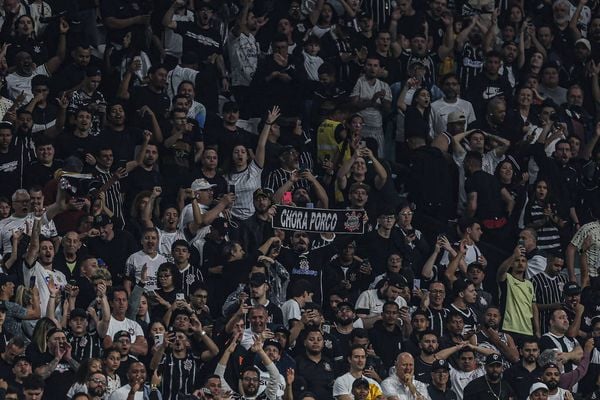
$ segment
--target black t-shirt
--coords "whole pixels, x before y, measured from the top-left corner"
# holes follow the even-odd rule
[[[463,400],[508,400],[514,397],[514,391],[507,383],[501,380],[500,382],[494,383],[486,381],[486,376],[482,376],[468,383],[464,390]]]
[[[95,154],[99,146],[99,141],[97,137],[88,135],[87,137],[79,137],[70,132],[62,132],[58,139],[59,145],[58,144],[60,158],[66,158],[72,155],[79,157],[83,162],[87,153]]]
[[[221,125],[207,132],[205,145],[210,146],[218,146],[219,162],[220,165],[228,165],[232,157],[233,148],[238,145],[243,145],[247,148],[252,149],[256,149],[258,141],[258,137],[243,129],[237,128],[233,132]]]
[[[141,167],[137,167],[129,173],[127,180],[126,178],[127,190],[127,201],[130,205],[138,193],[144,190],[151,190],[156,186],[163,186],[163,179],[161,173],[153,169],[149,171]]]
[[[183,52],[193,51],[199,56],[201,61],[206,61],[211,54],[222,54],[222,39],[220,34],[217,30],[212,28],[206,29],[201,28],[196,22],[177,22],[177,27],[174,31],[183,37]]]
[[[477,208],[475,217],[480,220],[485,220],[504,216],[503,202],[500,195],[500,192],[502,188],[498,180],[493,176],[481,170],[480,170],[473,173],[465,182],[465,190],[468,196],[471,193],[477,193]]]
[[[137,86],[132,90],[130,102],[130,112],[135,112],[145,105],[147,105],[153,112],[159,122],[164,120],[166,117],[170,108],[170,101],[168,96],[163,92],[157,93],[149,88],[148,86]]]
[[[101,131],[100,137],[103,142],[108,144],[112,149],[115,162],[123,160],[128,161],[133,160],[135,148],[141,142],[143,134],[142,130],[136,127],[125,127],[125,129],[121,131],[117,131],[107,126],[105,129]]]
[[[43,187],[50,181],[54,178],[54,174],[57,169],[62,168],[64,162],[60,159],[55,159],[50,166],[46,166],[36,160],[32,161],[25,169],[24,178],[24,187],[29,188],[35,185]]]
[[[22,177],[22,166],[17,149],[13,146],[9,146],[7,153],[0,153],[0,195],[4,197],[10,198],[15,191],[17,189],[21,187]]]
[[[98,237],[92,238],[88,241],[89,254],[99,255],[105,262],[112,276],[113,284],[121,283],[125,272],[125,266],[127,258],[132,254],[137,251],[139,246],[130,233],[126,231],[119,231],[115,230],[115,237],[110,241],[104,241]]]
[[[57,365],[48,378],[45,379],[46,388],[51,388],[51,390],[45,390],[44,395],[44,399],[53,400],[64,400],[68,391],[74,381],[75,373],[66,361],[61,360]],[[47,352],[41,353],[35,350],[33,346],[29,346],[27,349],[26,354],[31,362],[33,371],[36,369],[49,363],[54,359],[54,356]]]

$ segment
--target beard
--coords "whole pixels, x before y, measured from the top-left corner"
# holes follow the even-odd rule
[[[100,387],[92,388],[88,387],[88,392],[91,396],[98,397],[102,397],[104,394],[106,390],[105,387]]]
[[[422,352],[427,355],[432,355],[438,352],[437,351],[437,350],[431,348],[425,347],[426,348],[422,348]]]
[[[353,323],[353,319],[352,318],[348,318],[342,319],[338,317],[336,317],[336,322],[343,326],[347,326]]]
[[[549,390],[553,390],[557,388],[559,383],[553,380],[551,381],[545,382]]]
[[[502,375],[501,373],[492,372],[488,372],[487,375],[488,379],[492,381],[497,381],[501,379]]]

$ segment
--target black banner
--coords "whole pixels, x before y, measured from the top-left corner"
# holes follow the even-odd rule
[[[288,206],[276,205],[277,212],[272,221],[272,227],[287,230],[292,230],[322,233],[353,234],[360,234],[364,233],[364,227],[363,218],[365,214],[364,210],[323,209],[292,207]]]

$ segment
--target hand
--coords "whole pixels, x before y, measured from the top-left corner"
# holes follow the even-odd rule
[[[67,18],[61,17],[59,26],[59,30],[60,34],[66,34],[69,30],[69,24],[66,19]]]
[[[159,186],[155,186],[152,191],[152,197],[157,198],[161,196],[162,192],[162,188]]]
[[[146,145],[147,144],[151,141],[153,135],[151,131],[147,130],[144,130],[143,135],[143,141]]]
[[[4,379],[0,379],[0,389],[6,390],[8,388],[8,384]]]
[[[257,353],[264,350],[263,349],[262,347],[263,345],[263,341],[261,338],[262,333],[261,335],[254,335],[254,342],[251,347],[250,349],[253,353]]]
[[[63,92],[61,96],[58,98],[56,98],[56,100],[58,104],[61,109],[66,110],[68,106],[69,102],[69,100],[66,94],[66,92]]]
[[[287,386],[291,386],[293,383],[295,379],[295,370],[292,368],[287,368],[286,373],[285,381]]]
[[[190,320],[192,331],[195,333],[200,333],[203,331],[203,327],[202,324],[197,317],[195,313],[191,315]]]
[[[15,250],[18,246],[18,244],[22,238],[24,233],[21,230],[17,229],[18,230],[14,230],[11,239],[12,246]]]
[[[279,106],[275,105],[268,113],[268,115],[266,121],[267,124],[271,124],[275,122],[279,117],[281,115],[280,108]]]
[[[56,285],[53,278],[50,278],[47,284],[48,290],[49,291],[51,296],[58,297],[56,296],[60,295],[60,288],[56,286]]]
[[[288,64],[288,58],[287,53],[285,56],[278,53],[274,53],[273,56],[274,61],[279,65],[283,67],[286,67]]]
[[[236,198],[235,194],[231,193],[227,193],[223,195],[220,201],[226,208],[228,208],[233,204],[235,203]]]
[[[96,296],[100,298],[103,298],[105,295],[106,297],[107,287],[105,283],[99,283],[96,287]]]
[[[407,84],[408,88],[411,89],[418,88],[420,85],[420,81],[419,79],[415,77],[412,77],[408,79]]]
[[[26,95],[24,91],[20,91],[22,92],[15,98],[14,103],[18,105],[21,105],[26,98]]]
[[[152,386],[156,386],[160,385],[161,381],[161,378],[159,374],[158,376],[158,369],[154,371],[151,378],[151,384]]]
[[[85,154],[85,159],[86,163],[92,166],[96,165],[96,161],[97,162],[95,158],[92,154],[88,153]]]
[[[226,351],[230,353],[231,354],[234,352],[241,338],[241,333],[239,332],[235,334],[230,341],[226,349]]]
[[[392,21],[397,22],[402,17],[402,13],[400,9],[399,8],[395,8],[392,12],[390,16],[390,17]]]

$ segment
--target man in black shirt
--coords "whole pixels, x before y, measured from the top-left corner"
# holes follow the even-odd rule
[[[334,374],[333,364],[331,360],[322,354],[324,346],[324,339],[323,334],[318,327],[309,328],[304,343],[305,353],[296,357],[297,366],[296,371],[296,380],[295,384],[301,392],[309,390],[315,393],[317,399],[330,399],[332,395],[333,382],[335,377]]]
[[[507,383],[502,380],[502,360],[499,354],[491,354],[486,357],[485,368],[486,374],[468,383],[464,390],[463,400],[508,400],[514,397],[514,393],[512,389]]]
[[[431,383],[428,387],[428,393],[431,400],[457,400],[456,393],[450,389],[449,380],[449,363],[444,360],[435,360],[431,367]]]
[[[517,400],[526,400],[529,395],[529,390],[532,384],[538,381],[543,371],[537,364],[537,359],[540,353],[537,341],[533,339],[529,339],[524,341],[520,350],[521,361],[506,370],[503,375],[503,379],[512,387],[515,392]]]
[[[468,177],[465,183],[465,191],[467,194],[467,207],[466,212],[469,217],[474,217],[480,220],[488,241],[504,248],[511,248],[514,244],[510,238],[510,229],[506,215],[510,215],[515,204],[514,200],[506,188],[502,187],[499,182],[494,176],[487,173],[482,170],[482,155],[477,152],[469,151],[465,157],[464,164],[465,172]]]
[[[136,86],[130,93],[128,85],[132,75],[128,69],[119,88],[119,97],[130,100],[130,110],[133,112],[140,112],[145,105],[153,112],[158,122],[164,121],[167,117],[171,103],[166,93],[167,81],[167,70],[164,65],[156,64],[148,69],[148,84],[143,86]]]
[[[502,96],[507,102],[511,99],[512,88],[506,76],[499,73],[502,57],[500,53],[496,51],[491,51],[486,54],[482,73],[478,74],[472,81],[469,86],[466,98],[473,104],[477,119],[484,119],[487,103],[494,97]]]
[[[54,178],[54,172],[63,166],[63,160],[55,158],[55,148],[52,140],[44,135],[41,135],[36,138],[35,145],[35,150],[37,159],[33,161],[25,168],[24,185],[25,188],[30,188],[33,186],[39,186],[44,187],[48,182]]]
[[[124,271],[127,258],[137,250],[139,246],[131,234],[127,231],[115,230],[113,220],[108,216],[101,214],[94,219],[94,228],[99,231],[98,236],[90,238],[87,243],[89,251],[93,254],[101,254],[104,261],[106,262],[108,269],[111,273],[114,286],[122,283],[124,276]]]
[[[10,198],[15,191],[22,186],[22,161],[19,156],[18,152],[15,147],[11,144],[13,139],[12,124],[3,121],[0,125],[0,196]]]

